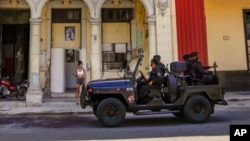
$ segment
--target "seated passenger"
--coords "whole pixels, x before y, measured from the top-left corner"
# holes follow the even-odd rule
[[[191,75],[192,77],[193,71],[193,62],[190,56],[190,54],[185,54],[183,57],[183,59],[186,63],[187,69],[184,73],[184,75]],[[187,77],[186,80],[187,84],[191,85],[192,83],[191,77]]]
[[[208,69],[213,68],[217,68],[217,65],[213,66],[203,66],[201,62],[199,62],[198,57],[198,52],[192,52],[190,55],[191,58],[192,56],[193,66],[193,77],[196,79],[200,80],[205,84],[218,84],[218,80],[217,76],[213,75],[212,72],[207,71]]]
[[[163,73],[163,75],[164,75],[166,71],[166,67],[165,66],[162,62],[161,64],[161,56],[159,55],[154,55],[153,59],[155,59],[159,62],[158,63],[157,67],[159,67]]]
[[[138,101],[136,102],[141,102],[143,100],[144,96],[148,90],[149,92],[151,88],[152,89],[155,89],[160,90],[164,80],[164,76],[162,71],[161,70],[158,66],[158,60],[154,59],[152,59],[151,62],[152,71],[150,73],[150,77],[148,81],[148,84],[141,87],[139,91],[138,96],[137,95]]]

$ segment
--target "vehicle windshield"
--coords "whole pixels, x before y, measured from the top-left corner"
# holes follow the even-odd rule
[[[139,58],[137,57],[133,57],[135,58],[132,58],[130,62],[128,64],[129,68],[129,72],[133,72],[134,71]]]

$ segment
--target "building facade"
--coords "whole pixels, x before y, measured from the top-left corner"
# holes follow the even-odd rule
[[[76,67],[78,60],[82,60],[87,71],[87,76],[88,80],[104,78],[117,77],[117,71],[126,67],[126,63],[140,51],[144,52],[145,60],[142,67],[146,73],[149,67],[148,64],[153,55],[158,54],[162,56],[162,61],[166,64],[174,60],[182,60],[182,56],[193,51],[198,51],[200,55],[200,60],[205,64],[212,64],[215,60],[219,66],[218,73],[221,79],[221,83],[226,86],[227,90],[246,90],[250,88],[249,69],[250,71],[250,20],[250,2],[247,0],[182,0],[2,0],[0,3],[0,15],[1,19],[0,24],[0,56],[1,76],[9,75],[17,80],[28,78],[30,81],[30,87],[26,99],[28,105],[37,105],[41,104],[44,93],[63,93],[69,89],[74,88],[75,80],[72,74]]]

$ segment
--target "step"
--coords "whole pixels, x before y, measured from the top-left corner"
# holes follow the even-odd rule
[[[133,113],[136,115],[150,115],[163,114],[177,113],[181,112],[177,110],[175,111],[163,110],[165,111],[140,111]]]
[[[64,93],[51,93],[51,97],[54,98],[73,98],[77,95],[73,92],[66,92]]]

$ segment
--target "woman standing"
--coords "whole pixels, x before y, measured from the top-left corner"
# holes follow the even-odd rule
[[[83,65],[82,61],[79,60],[78,63],[78,67],[75,72],[74,74],[77,79],[76,82],[76,104],[79,105],[80,99],[80,93],[79,95],[80,91],[80,88],[85,85],[86,77],[86,71],[83,67]]]

